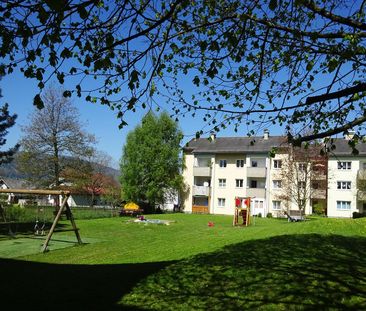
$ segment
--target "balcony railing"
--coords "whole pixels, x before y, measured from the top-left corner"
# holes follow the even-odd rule
[[[209,167],[200,167],[196,166],[193,168],[193,172],[194,176],[199,176],[206,177],[211,176],[211,168]]]
[[[358,170],[358,176],[357,174],[358,179],[364,180],[365,178],[366,180],[366,170],[362,169]]]
[[[266,196],[266,189],[264,188],[247,188],[246,191],[247,196],[261,198],[265,198]]]
[[[316,189],[315,191],[314,189],[311,195],[312,198],[315,199],[325,199],[326,197],[326,190],[324,189]]]
[[[203,214],[209,214],[209,207],[207,206],[196,205],[192,205],[192,213]]]
[[[198,186],[194,185],[193,187],[193,191],[192,191],[193,196],[209,196],[210,194],[210,187],[206,186]]]
[[[357,199],[361,201],[366,201],[366,192],[364,191],[359,190],[357,193]]]
[[[250,177],[257,177],[262,178],[266,177],[266,168],[264,167],[247,167],[247,176]]]

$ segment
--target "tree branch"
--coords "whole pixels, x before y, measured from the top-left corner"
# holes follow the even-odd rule
[[[176,8],[182,1],[183,0],[176,0],[172,5],[168,13],[160,19],[154,24],[147,28],[135,34],[121,40],[119,40],[115,42],[111,45],[103,48],[98,51],[98,53],[101,53],[107,50],[113,49],[113,48],[126,42],[128,42],[142,36],[147,34],[151,31],[159,26],[170,18],[174,13]]]
[[[313,12],[318,14],[335,22],[365,31],[366,29],[366,24],[364,23],[359,22],[350,18],[350,17],[346,18],[339,15],[333,14],[326,10],[326,9],[318,7],[313,1],[305,1],[307,0],[303,1],[303,5]]]
[[[316,96],[308,97],[306,100],[306,104],[310,105],[311,104],[328,100],[336,99],[357,93],[366,91],[366,83],[362,82],[364,83],[360,83],[357,85],[352,87],[346,88],[342,90],[330,93],[328,93]]]
[[[342,133],[352,128],[365,122],[366,120],[366,115],[363,116],[359,118],[358,118],[351,122],[346,124],[346,125],[339,127],[320,133],[305,136],[294,139],[292,137],[288,137],[289,141],[295,145],[297,145],[302,142],[307,142],[322,138],[328,137],[332,136],[336,134]]]

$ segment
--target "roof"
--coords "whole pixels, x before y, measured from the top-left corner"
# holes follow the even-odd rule
[[[332,150],[331,155],[338,156],[353,156],[352,151],[352,147],[348,144],[349,140],[344,139],[340,138],[334,138],[332,142],[335,148],[336,149]],[[364,142],[359,142],[356,146],[356,148],[359,152],[358,156],[359,155],[366,155],[366,143]]]
[[[266,139],[262,137],[256,137],[222,137],[216,138],[212,141],[207,138],[192,139],[183,149],[185,153],[205,153],[209,154],[230,153],[268,153],[275,147],[286,147],[286,136],[271,136]],[[333,138],[332,143],[335,148],[331,153],[330,156],[358,156],[352,154],[352,147],[348,144],[349,140],[342,138]],[[359,156],[366,156],[366,141],[361,141],[356,145],[356,149],[359,151]]]
[[[30,189],[29,185],[27,184],[26,180],[22,179],[5,178],[1,177],[0,178],[0,179],[8,188],[13,189]]]
[[[271,136],[266,139],[262,137],[256,137],[223,137],[215,138],[212,142],[207,138],[192,139],[187,145],[183,148],[185,152],[200,153],[266,153],[270,152],[272,148],[276,147],[280,147],[286,145],[287,140],[285,136]]]

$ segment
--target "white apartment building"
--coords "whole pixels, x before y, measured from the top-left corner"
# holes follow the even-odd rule
[[[282,136],[272,136],[266,131],[262,137],[238,137],[218,138],[214,137],[210,140],[206,138],[194,139],[189,142],[184,149],[185,167],[183,174],[185,181],[189,188],[189,192],[184,201],[184,212],[234,215],[235,206],[235,197],[251,197],[252,206],[251,213],[255,215],[260,214],[265,217],[269,212],[276,217],[284,215],[284,211],[293,209],[298,210],[299,203],[294,199],[285,198],[289,188],[284,189],[284,167],[289,157],[286,152],[276,154],[274,158],[269,157],[269,152],[275,147],[286,151],[286,138]],[[296,186],[307,190],[308,195],[303,203],[305,214],[311,214],[314,206],[322,206],[329,217],[352,217],[352,212],[363,212],[364,208],[363,197],[357,189],[357,178],[366,174],[362,175],[362,170],[366,170],[366,144],[359,144],[360,154],[356,157],[351,155],[351,149],[345,139],[335,139],[334,144],[336,148],[329,159],[325,159],[321,174],[314,175],[306,182],[295,182]],[[306,164],[299,162],[292,164],[301,169],[300,173],[306,169]],[[318,187],[321,183],[324,187]]]
[[[354,156],[352,154],[351,149],[348,144],[348,138],[343,139],[336,139],[334,143],[336,148],[328,160],[328,184],[327,207],[327,215],[330,217],[352,217],[353,212],[362,212],[366,211],[366,198],[365,193],[358,188],[358,180],[366,179],[366,143],[360,143],[357,147],[359,154]]]

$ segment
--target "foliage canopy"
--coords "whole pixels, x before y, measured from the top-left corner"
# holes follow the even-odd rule
[[[61,183],[62,172],[65,168],[82,163],[79,159],[84,159],[89,156],[93,151],[94,137],[84,131],[80,122],[78,112],[69,99],[62,96],[62,90],[50,87],[43,94],[44,109],[40,111],[36,110],[31,114],[29,124],[22,128],[23,136],[21,141],[22,151],[17,159],[20,170],[25,173],[34,185],[50,186],[52,182],[57,188]]]
[[[150,111],[143,119],[141,124],[128,134],[120,164],[121,172],[121,182],[124,199],[136,202],[147,202],[153,207],[157,204],[163,204],[169,196],[175,195],[183,189],[183,180],[180,172],[183,164],[180,156],[180,142],[183,136],[176,123],[166,113],[156,116]]]
[[[217,0],[116,1],[85,0],[81,1],[63,0],[59,1],[7,1],[0,4],[0,57],[5,60],[0,73],[9,74],[18,66],[26,77],[38,79],[40,91],[54,75],[61,84],[72,75],[75,88],[65,91],[64,96],[70,96],[73,92],[89,101],[108,105],[117,110],[123,127],[126,123],[123,117],[127,111],[153,104],[155,95],[166,100],[177,117],[189,113],[198,113],[216,132],[232,123],[236,129],[241,125],[247,126],[249,135],[270,123],[288,126],[289,138],[299,141],[308,141],[355,129],[360,132],[364,129],[366,83],[365,79],[366,47],[365,1],[313,0],[265,0],[261,1]],[[39,94],[34,97],[34,104],[41,108],[44,104]],[[304,127],[312,129],[312,133],[303,137],[299,134]],[[91,88],[88,77],[96,79],[97,86]]]

